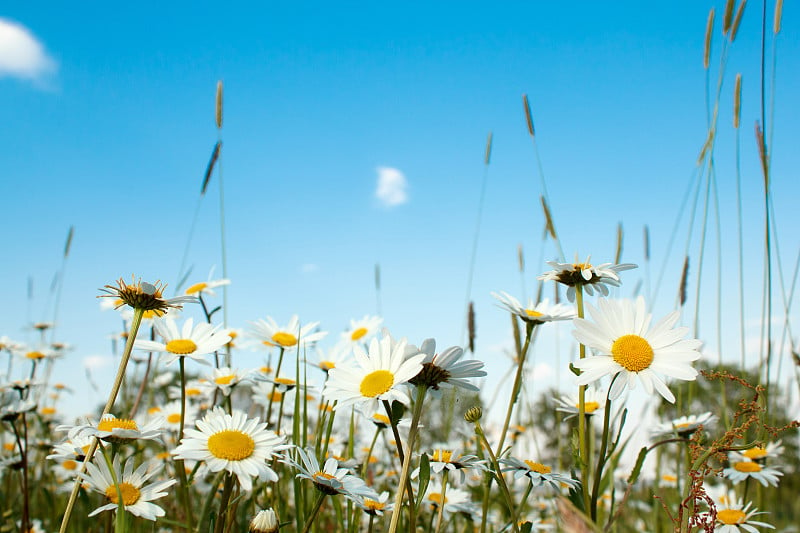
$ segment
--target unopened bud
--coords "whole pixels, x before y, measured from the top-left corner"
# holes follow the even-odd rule
[[[258,512],[255,517],[251,520],[249,528],[249,533],[276,533],[279,529],[279,525],[277,515],[273,509],[269,508]]]
[[[474,423],[479,421],[482,417],[482,409],[479,405],[471,408],[465,413],[464,418],[467,422]]]

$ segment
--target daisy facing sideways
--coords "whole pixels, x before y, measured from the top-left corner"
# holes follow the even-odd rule
[[[104,459],[86,464],[88,473],[83,475],[85,480],[93,490],[105,495],[109,502],[91,512],[88,516],[94,516],[105,510],[114,510],[118,508],[119,494],[121,493],[125,510],[138,517],[155,521],[157,517],[165,516],[165,510],[151,502],[168,494],[164,490],[176,483],[175,479],[158,482],[145,486],[146,482],[160,471],[163,466],[145,462],[135,470],[132,457],[127,460],[122,470],[119,456],[115,456],[113,461],[114,473],[113,477]],[[120,485],[118,489],[114,482],[115,476]]]
[[[174,318],[167,316],[154,321],[154,328],[164,342],[160,342],[145,340],[137,340],[134,346],[137,350],[160,352],[165,354],[163,361],[165,365],[170,364],[181,357],[189,357],[203,364],[208,364],[203,357],[220,349],[230,341],[230,335],[225,331],[219,331],[217,327],[207,323],[199,323],[195,326],[192,318],[187,319],[179,330]]]
[[[283,444],[284,438],[267,429],[265,424],[260,422],[258,418],[248,419],[244,412],[234,411],[232,415],[218,407],[196,422],[196,429],[188,428],[184,431],[185,436],[178,447],[172,452],[176,459],[183,459],[204,461],[211,472],[218,472],[224,470],[236,475],[243,490],[249,492],[252,488],[251,477],[257,475],[261,481],[278,481],[278,475],[267,465],[275,453],[291,447]]]
[[[641,381],[647,393],[652,394],[654,389],[669,402],[674,403],[675,398],[660,375],[690,381],[694,381],[698,372],[689,364],[700,358],[701,341],[694,339],[683,339],[689,328],[685,327],[672,328],[680,318],[677,311],[669,314],[656,324],[651,326],[652,315],[646,311],[644,299],[640,296],[636,301],[599,299],[598,308],[585,304],[592,320],[577,318],[573,321],[575,328],[573,335],[579,342],[592,349],[596,354],[574,362],[574,366],[583,371],[576,381],[577,385],[587,385],[606,376],[614,377],[609,396],[612,400],[618,398],[626,388],[634,389],[637,379]]]

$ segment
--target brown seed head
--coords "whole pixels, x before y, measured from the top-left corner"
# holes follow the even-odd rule
[[[123,303],[116,307],[126,304],[135,309],[141,309],[145,311],[156,311],[157,313],[164,313],[169,307],[181,308],[181,305],[173,304],[163,298],[163,291],[166,286],[159,281],[153,284],[132,278],[132,284],[127,284],[121,277],[117,282],[117,286],[107,285],[101,290],[107,293],[98,297],[105,297],[118,298]]]

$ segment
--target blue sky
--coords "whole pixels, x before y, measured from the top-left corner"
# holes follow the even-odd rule
[[[665,247],[706,133],[702,52],[708,9],[717,6],[711,78],[717,77],[724,3],[684,1],[647,6],[632,2],[580,3],[508,2],[488,8],[485,3],[250,3],[172,2],[109,7],[100,3],[29,2],[3,6],[0,23],[19,29],[42,48],[25,70],[12,60],[20,50],[0,44],[0,98],[3,102],[0,144],[4,274],[0,279],[0,334],[33,341],[28,322],[53,318],[49,284],[58,268],[68,227],[76,227],[58,314],[57,337],[76,346],[61,368],[66,379],[82,380],[84,357],[107,354],[117,318],[97,308],[98,288],[123,275],[175,283],[208,158],[215,140],[214,93],[217,79],[225,82],[223,169],[229,263],[231,327],[269,315],[284,323],[295,312],[336,335],[351,319],[375,312],[374,265],[381,264],[383,313],[391,333],[418,342],[431,335],[443,345],[460,344],[469,259],[478,208],[486,135],[494,134],[472,295],[478,312],[478,356],[487,360],[494,377],[506,371],[501,347],[509,345],[507,318],[492,302],[490,291],[505,290],[523,298],[516,260],[517,245],[525,247],[528,292],[557,251],[542,241],[541,186],[521,102],[523,92],[529,95],[555,220],[567,255],[591,253],[597,262],[612,261],[616,226],[622,223],[626,233],[623,260],[642,264],[642,227],[651,227],[654,277],[665,259],[670,266],[658,302],[671,309],[687,237],[685,220],[669,257]],[[725,69],[716,162],[722,210],[726,284],[735,282],[734,136],[730,125],[733,76],[743,72],[742,157],[748,249],[749,317],[758,318],[760,273],[761,185],[752,132],[758,117],[760,6],[749,4]],[[789,1],[779,36],[773,145],[773,192],[788,272],[797,251],[797,155],[793,153],[800,112],[794,92],[800,83],[800,11]],[[203,201],[189,255],[196,281],[221,268],[219,233],[219,178],[216,174]],[[405,199],[388,206],[375,196],[381,167],[406,178]],[[642,268],[624,279],[626,296],[648,271]],[[245,353],[237,365],[248,367],[261,356]],[[33,301],[26,303],[28,278],[34,281]],[[694,256],[698,245],[696,230],[689,244]]]

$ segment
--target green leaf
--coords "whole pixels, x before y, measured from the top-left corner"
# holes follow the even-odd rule
[[[427,453],[422,453],[420,458],[419,475],[419,480],[416,505],[415,508],[419,508],[430,481],[430,462]]]

